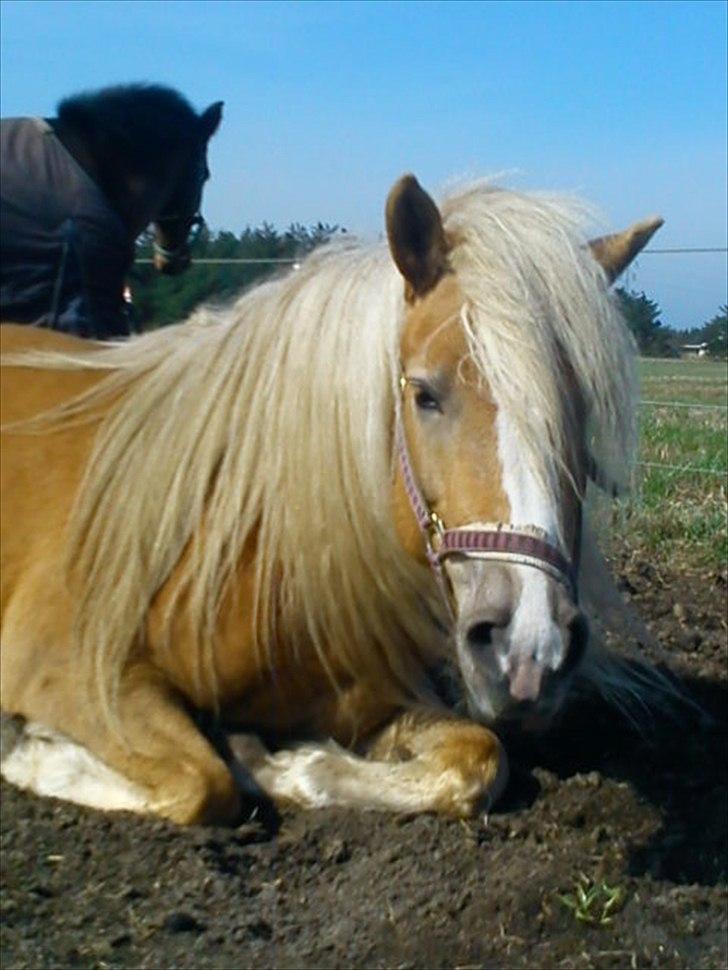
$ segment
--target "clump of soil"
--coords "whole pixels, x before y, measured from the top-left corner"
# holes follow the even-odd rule
[[[661,574],[651,565],[625,557],[619,566],[623,591],[635,601],[667,653],[677,681],[703,709],[682,706],[646,717],[639,732],[594,698],[577,698],[557,728],[535,742],[513,739],[509,746],[515,777],[503,806],[483,824],[336,811],[286,813],[276,834],[254,820],[236,830],[179,828],[157,821],[100,813],[30,796],[2,784],[1,962],[4,967],[449,967],[706,967],[726,966],[726,831],[728,815],[725,576]]]

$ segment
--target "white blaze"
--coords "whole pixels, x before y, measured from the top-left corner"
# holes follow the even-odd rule
[[[534,660],[542,666],[555,668],[560,664],[563,652],[563,642],[560,630],[552,614],[552,606],[549,594],[550,584],[546,574],[537,568],[524,565],[513,565],[520,587],[511,621],[508,653],[498,658],[504,673],[517,670],[526,661]],[[510,523],[516,527],[535,526],[543,530],[549,543],[559,545],[560,530],[556,505],[557,478],[555,470],[551,471],[552,486],[548,491],[529,467],[526,450],[523,446],[514,423],[504,409],[499,407],[496,422],[499,456],[502,472],[502,485],[510,506]]]

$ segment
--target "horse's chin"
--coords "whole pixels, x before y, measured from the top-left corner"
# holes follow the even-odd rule
[[[497,730],[522,732],[528,734],[537,734],[545,732],[553,726],[563,705],[567,690],[566,685],[556,690],[551,690],[535,701],[521,702],[513,700],[505,689],[481,682],[475,690],[471,685],[466,685],[468,713],[474,719]]]
[[[505,731],[514,730],[530,735],[544,733],[550,729],[554,723],[558,710],[549,705],[545,705],[541,707],[535,706],[532,710],[522,711],[508,711],[498,719],[495,725],[496,729],[500,728]]]

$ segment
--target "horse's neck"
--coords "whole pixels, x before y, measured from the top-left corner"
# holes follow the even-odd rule
[[[83,134],[64,124],[58,118],[47,119],[56,136],[66,149],[102,192],[111,206],[134,238],[149,224],[155,214],[149,210],[149,198],[152,193],[146,185],[140,185],[138,179],[134,179],[130,172],[119,166],[118,157],[112,163],[111,156],[99,155],[83,136]]]

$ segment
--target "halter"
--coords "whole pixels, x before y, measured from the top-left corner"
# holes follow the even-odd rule
[[[174,261],[186,253],[192,243],[196,240],[206,222],[199,211],[191,217],[190,226],[186,238],[179,246],[174,249],[169,249],[161,245],[155,240],[152,241],[153,253],[170,262]],[[162,224],[168,222],[180,221],[186,217],[180,214],[174,214],[158,218],[154,221],[158,224]]]
[[[574,566],[561,550],[547,540],[547,532],[534,525],[517,526],[503,523],[473,523],[460,527],[448,529],[438,514],[430,509],[417,483],[408,450],[402,415],[402,396],[408,380],[403,373],[399,379],[399,393],[396,398],[395,419],[395,440],[406,493],[423,538],[427,558],[452,618],[454,614],[452,603],[452,592],[443,567],[444,560],[449,556],[458,555],[467,558],[508,562],[537,568],[564,584],[575,600],[577,587]]]

